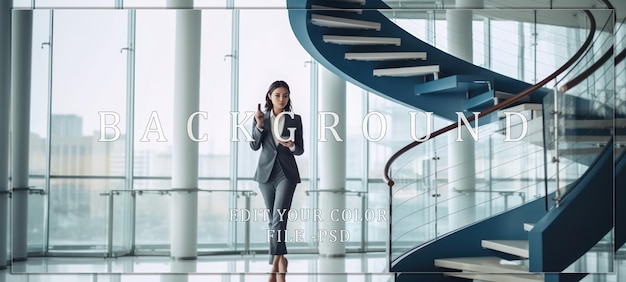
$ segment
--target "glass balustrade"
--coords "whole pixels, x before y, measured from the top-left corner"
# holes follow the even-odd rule
[[[607,56],[614,43],[614,30],[613,15],[611,11],[594,11],[593,13],[598,23],[598,29],[591,48],[584,55],[577,64],[555,83],[555,90],[544,98],[545,139],[546,157],[548,164],[545,168],[551,168],[550,172],[546,172],[549,187],[558,187],[559,191],[556,196],[559,200],[567,194],[575,181],[586,172],[611,139],[616,127],[624,126],[620,119],[614,119],[615,104],[614,71],[614,61]],[[599,65],[596,70],[590,73],[585,72],[595,65]],[[603,62],[602,57],[608,58]]]
[[[505,142],[506,133],[504,121],[479,127],[479,141],[466,140],[474,151],[462,151],[467,156],[459,156],[457,134],[454,130],[427,141],[410,152],[399,157],[391,168],[392,178],[395,183],[392,189],[391,209],[393,213],[391,226],[392,254],[394,259],[409,249],[467,225],[544,196],[543,184],[544,172],[541,120],[535,113],[535,119],[528,118],[528,131],[522,140]],[[512,122],[510,128],[511,139],[516,139],[515,132],[521,132],[522,123],[520,119],[519,123]],[[525,111],[526,118],[533,115],[532,111]],[[467,161],[458,162],[459,158]]]
[[[504,142],[505,128],[503,121],[480,126],[480,139],[461,151],[455,150],[456,130],[435,137],[399,156],[389,167],[392,182],[390,207],[392,211],[390,247],[392,261],[407,251],[447,233],[554,192],[559,188],[561,197],[567,192],[566,188],[579,179],[608,143],[613,133],[614,91],[614,71],[612,61],[604,64],[565,92],[559,88],[582,74],[596,63],[613,45],[612,10],[594,10],[592,15],[596,18],[597,28],[592,45],[577,62],[543,87],[553,90],[545,98],[539,110],[525,112],[528,122],[528,132],[521,141]],[[523,42],[535,42],[524,52],[524,43],[512,53],[502,53],[503,58],[518,57],[522,54],[530,54],[534,61],[509,65],[515,69],[524,68],[516,74],[504,74],[533,83],[556,70],[577,51],[586,39],[588,24],[580,22],[570,27],[543,26],[548,20],[547,13],[527,12],[535,15],[530,23],[534,32],[523,33],[524,20],[515,19],[520,28],[518,32],[502,35],[503,40],[513,36]],[[426,29],[425,36],[434,46],[432,22],[438,20],[433,11],[422,11],[423,15],[413,19],[401,19],[397,13],[388,13],[397,24],[407,26],[413,25],[414,30]],[[549,47],[538,47],[537,36],[554,41]],[[489,34],[492,39],[496,19],[489,19]],[[518,123],[511,126],[513,132],[520,133],[522,124]],[[504,73],[495,64],[486,64],[494,71]],[[494,49],[488,49],[490,54],[499,53]],[[571,10],[563,14],[582,13]],[[552,57],[549,63],[541,57]],[[620,127],[620,120],[616,119],[615,126]],[[599,255],[594,258],[603,259],[608,256]],[[490,46],[498,46],[493,40]],[[523,66],[533,66],[526,70]],[[515,14],[521,16],[524,11]]]

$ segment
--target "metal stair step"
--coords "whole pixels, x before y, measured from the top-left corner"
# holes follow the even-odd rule
[[[527,265],[521,264],[513,264],[498,257],[462,257],[458,258],[449,258],[435,259],[435,266],[445,268],[467,271],[483,273],[529,273]]]
[[[503,281],[510,282],[527,282],[544,281],[544,274],[500,274],[486,273],[464,272],[447,272],[443,275],[454,277],[484,281],[488,281],[499,282]]]
[[[415,95],[432,95],[430,94],[439,95],[443,94],[445,95],[462,92],[481,93],[490,89],[493,82],[486,78],[475,75],[452,75],[450,76],[442,77],[436,80],[416,84],[415,89]]]
[[[534,224],[528,223],[524,223],[523,228],[524,226],[524,230],[529,232],[530,231],[534,228]]]
[[[384,76],[401,77],[416,76],[420,76],[429,74],[433,74],[437,75],[439,71],[439,65],[431,65],[427,66],[405,67],[397,68],[373,69],[373,76]]]
[[[493,89],[488,91],[481,94],[475,96],[465,101],[464,106],[467,111],[477,110],[481,110],[490,106],[492,106],[496,104],[497,103],[494,90]]]
[[[393,45],[400,46],[401,42],[401,38],[385,37],[374,37],[352,36],[328,35],[323,35],[323,42],[328,43],[340,44],[345,45]]]
[[[426,52],[372,52],[368,53],[345,53],[345,59],[350,60],[373,61],[399,60],[425,60],[427,56]]]
[[[498,112],[498,117],[500,118],[504,118],[505,116],[505,112],[518,112],[529,111],[527,110],[533,111],[539,113],[542,111],[542,104],[532,103],[525,103],[518,105],[510,107],[509,107]]]
[[[484,248],[490,249],[518,256],[524,258],[529,258],[529,253],[528,249],[529,249],[527,240],[481,240],[481,246]]]
[[[338,17],[316,14],[311,14],[311,23],[315,25],[326,27],[337,28],[365,29],[379,31],[381,27],[381,24],[376,22],[360,20],[349,19]]]

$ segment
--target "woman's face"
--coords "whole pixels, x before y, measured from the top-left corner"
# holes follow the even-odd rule
[[[282,112],[289,101],[289,97],[290,93],[289,92],[286,88],[282,87],[279,87],[275,89],[269,94],[268,94],[271,101],[273,105],[273,109],[278,112]]]

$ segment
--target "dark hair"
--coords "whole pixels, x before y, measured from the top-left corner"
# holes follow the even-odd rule
[[[290,90],[288,85],[285,81],[279,80],[275,81],[270,85],[268,90],[265,96],[265,111],[269,111],[273,108],[273,104],[269,96],[275,89],[282,87],[286,88],[290,94]],[[286,111],[290,111],[292,110],[291,101],[291,96],[287,104],[284,109]]]

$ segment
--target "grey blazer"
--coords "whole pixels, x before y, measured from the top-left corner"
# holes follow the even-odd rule
[[[263,132],[256,127],[256,120],[253,120],[252,132],[252,136],[254,140],[250,142],[251,148],[255,151],[262,147],[260,156],[258,161],[258,165],[254,175],[254,180],[260,183],[264,183],[268,182],[271,173],[275,162],[278,161],[286,178],[297,183],[301,182],[300,176],[294,155],[300,155],[304,153],[303,142],[303,133],[301,117],[295,113],[293,119],[288,115],[284,115],[284,125],[281,136],[289,136],[288,128],[292,127],[296,128],[294,135],[295,151],[293,152],[288,148],[280,144],[276,145],[273,138],[271,129],[270,112],[266,111],[264,115]]]

